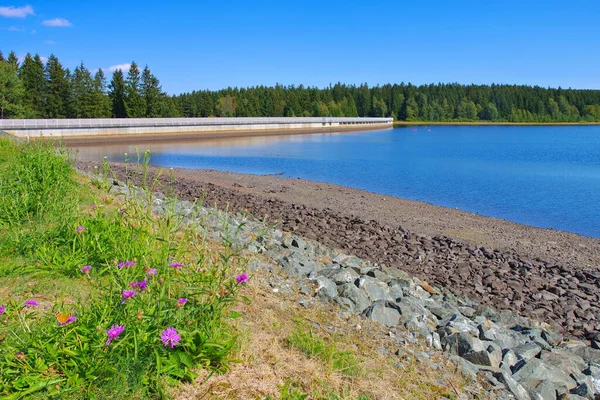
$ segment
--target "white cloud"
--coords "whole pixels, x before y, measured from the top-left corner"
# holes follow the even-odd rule
[[[52,45],[56,44],[56,42],[51,40],[45,40],[44,43],[48,45]]]
[[[12,26],[8,28],[8,31],[17,32],[23,32],[26,30],[22,27],[20,27]]]
[[[28,15],[34,15],[33,7],[27,5],[23,7],[16,7],[12,6],[4,7],[0,7],[0,16],[8,18],[24,18]]]
[[[48,60],[48,58],[43,56],[40,56],[41,61],[45,64]]]
[[[60,18],[54,18],[56,19],[46,20],[43,21],[43,25],[51,27],[70,27],[74,25],[71,22],[66,19]]]
[[[125,63],[121,64],[115,65],[109,67],[108,70],[109,71],[114,73],[116,70],[120,70],[124,73],[127,73],[129,70],[131,66],[131,64],[129,63]]]

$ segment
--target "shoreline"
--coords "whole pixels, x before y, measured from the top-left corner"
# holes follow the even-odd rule
[[[434,122],[412,121],[394,121],[393,126],[421,126],[425,125],[438,126],[442,126],[446,125],[451,126],[593,126],[600,125],[600,122],[501,122],[479,121],[473,121],[461,122],[457,121],[439,122],[441,121]]]
[[[431,283],[448,289],[457,295],[468,297],[501,310],[512,310],[529,317],[551,323],[559,330],[570,336],[583,338],[600,330],[600,240],[560,231],[537,228],[466,212],[330,184],[272,176],[262,176],[205,170],[172,169],[173,181],[165,173],[161,178],[162,185],[170,185],[179,198],[187,200],[202,199],[207,205],[236,212],[247,212],[285,231],[316,240],[323,244],[380,264],[401,269]],[[122,179],[126,172],[123,164],[111,164],[117,177]],[[89,171],[95,163],[80,161],[78,166]],[[150,177],[162,168],[149,167]]]

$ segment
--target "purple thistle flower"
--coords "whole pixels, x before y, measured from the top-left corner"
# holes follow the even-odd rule
[[[238,284],[246,284],[248,280],[248,275],[245,273],[242,274],[235,277],[236,281],[237,279]]]
[[[76,231],[78,232],[82,232],[86,230],[87,229],[83,226],[80,225],[76,227]]]
[[[165,347],[169,345],[173,348],[180,342],[181,338],[176,329],[172,327],[170,327],[165,329],[165,330],[161,332],[161,340],[164,344]]]
[[[89,265],[83,267],[79,270],[84,273],[88,273],[91,269],[92,267]]]
[[[147,281],[145,278],[144,280],[130,283],[130,287],[134,288],[136,287],[141,291],[147,289]]]
[[[31,299],[24,301],[24,306],[30,307],[34,307],[39,305],[40,304],[36,301]]]
[[[123,215],[125,214],[125,210],[123,208],[121,211],[120,209],[120,214]]]
[[[97,208],[97,206],[96,205],[92,205],[91,209],[92,207],[92,210],[96,210]]]
[[[178,268],[183,266],[183,264],[176,262],[174,262],[168,265],[171,267]]]
[[[147,271],[147,272],[148,275],[153,276],[151,275],[156,275],[158,272],[156,268],[152,268]]]
[[[188,301],[188,299],[186,298],[179,298],[177,301],[176,307],[179,308],[186,304]]]
[[[118,264],[118,268],[121,269],[125,266],[125,262],[121,262]]]
[[[108,338],[106,342],[107,347],[111,342],[113,340],[117,339],[121,333],[125,330],[125,326],[123,325],[118,325],[114,324],[111,328],[105,331],[107,333],[108,337]]]
[[[126,261],[125,263],[125,267],[127,268],[135,266],[137,264],[133,261]]]
[[[125,304],[126,300],[136,295],[137,294],[135,290],[124,290],[123,289],[122,294],[123,299],[121,304]]]
[[[1,305],[0,308],[0,314],[4,314],[5,312],[6,307],[5,305]]]

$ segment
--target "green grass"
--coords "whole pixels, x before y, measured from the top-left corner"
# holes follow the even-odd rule
[[[228,320],[237,316],[229,309],[238,300],[240,287],[234,275],[243,270],[244,262],[225,241],[219,252],[208,247],[196,226],[185,224],[170,208],[161,217],[151,213],[151,191],[157,189],[156,182],[148,182],[144,192],[118,197],[110,193],[109,170],[105,169],[91,182],[75,175],[68,150],[46,142],[18,143],[0,139],[0,304],[3,308],[0,314],[0,396],[7,399],[36,398],[78,399],[83,398],[145,399],[166,397],[166,387],[195,379],[197,367],[226,372],[238,336]],[[166,328],[175,328],[180,338],[168,346],[160,340]],[[108,330],[116,325],[125,327],[123,331],[109,342]],[[55,312],[76,318],[65,324],[60,324]],[[24,307],[25,300],[35,300],[39,306]],[[144,174],[148,162],[147,157],[138,172]],[[126,291],[136,290],[132,297],[124,297]],[[174,204],[175,199],[167,199],[167,204]],[[185,305],[177,299],[187,299]]]
[[[312,328],[303,326],[301,323],[297,323],[295,329],[288,339],[288,343],[308,356],[318,358],[333,370],[347,376],[357,376],[360,372],[360,363],[356,356],[350,351],[339,351],[335,341],[329,338],[325,338],[314,333]]]

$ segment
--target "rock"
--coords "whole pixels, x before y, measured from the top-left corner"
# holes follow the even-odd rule
[[[585,346],[576,346],[569,349],[569,351],[580,356],[582,358],[587,362],[592,362],[600,364],[600,351],[584,345]]]
[[[341,253],[339,254],[333,258],[332,262],[338,264],[340,264],[349,257],[348,255]]]
[[[477,366],[457,355],[453,355],[448,358],[457,368],[466,377],[470,377],[473,381],[477,380],[477,376],[478,370]]]
[[[431,334],[427,326],[427,317],[423,315],[416,315],[409,318],[404,324],[407,330],[411,331],[413,334],[417,334],[425,338],[430,337]],[[430,347],[433,345],[429,343]],[[438,337],[439,339],[439,334]]]
[[[552,351],[542,351],[540,358],[543,361],[570,374],[579,373],[585,370],[588,364],[580,356],[561,349],[555,349]]]
[[[478,336],[479,332],[476,325],[471,321],[463,316],[459,314],[455,314],[450,317],[440,320],[438,324],[438,332],[442,338],[444,335],[440,332],[440,328],[451,328],[449,329],[442,329],[443,332],[456,333],[468,333],[474,336]]]
[[[527,343],[523,344],[516,347],[512,350],[517,354],[518,357],[524,359],[522,360],[528,361],[533,358],[537,356],[542,350],[540,346],[532,342]]]
[[[536,358],[533,358],[528,361],[517,371],[513,374],[513,378],[517,381],[523,384],[534,381],[547,381],[551,383],[556,387],[565,386],[570,390],[576,387],[576,382],[564,372]]]
[[[339,296],[346,298],[352,303],[351,311],[358,313],[362,313],[365,309],[369,307],[370,303],[368,298],[366,294],[361,290],[351,283],[347,283],[339,286]]]
[[[330,277],[338,285],[346,283],[352,283],[356,281],[359,277],[359,275],[353,270],[349,268],[345,268],[340,270]]]
[[[467,333],[455,333],[453,334],[447,335],[441,338],[441,343],[444,350],[445,351],[451,354],[456,354],[462,357],[466,354],[471,353],[486,351],[486,350],[481,340]]]
[[[594,382],[592,378],[580,372],[570,374],[572,379],[574,379],[577,385],[575,388],[570,390],[570,393],[584,397],[593,398],[595,390],[594,387]]]
[[[507,370],[507,371],[511,371],[513,367],[517,364],[518,360],[518,356],[516,354],[513,350],[506,350],[502,358],[502,363],[501,367]]]
[[[600,364],[592,363],[590,363],[587,368],[583,371],[584,373],[592,378],[594,389],[597,394],[600,394]]]
[[[387,291],[388,285],[375,279],[367,276],[361,276],[358,280],[358,287],[364,290],[372,303],[379,300],[388,301],[394,301]]]
[[[503,383],[515,397],[518,400],[531,400],[531,398],[525,389],[515,380],[512,377],[508,372],[502,372],[495,374],[496,379]]]
[[[335,283],[331,280],[324,277],[319,276],[314,280],[318,286],[317,290],[319,297],[326,299],[332,299],[338,296],[338,292],[337,287]]]
[[[556,388],[554,384],[547,380],[532,379],[519,382],[522,386],[528,393],[532,400],[541,400],[556,399]]]
[[[388,292],[390,296],[394,301],[399,302],[400,302],[404,294],[402,289],[398,284],[391,286],[388,288]]]
[[[480,351],[474,351],[463,355],[462,357],[474,364],[478,365],[487,366],[498,367],[500,361],[494,355],[490,353],[486,350]]]
[[[369,318],[382,324],[382,325],[390,327],[395,326],[399,323],[400,319],[400,313],[395,303],[384,301],[376,301],[373,305],[369,307],[364,311],[364,315]]]

